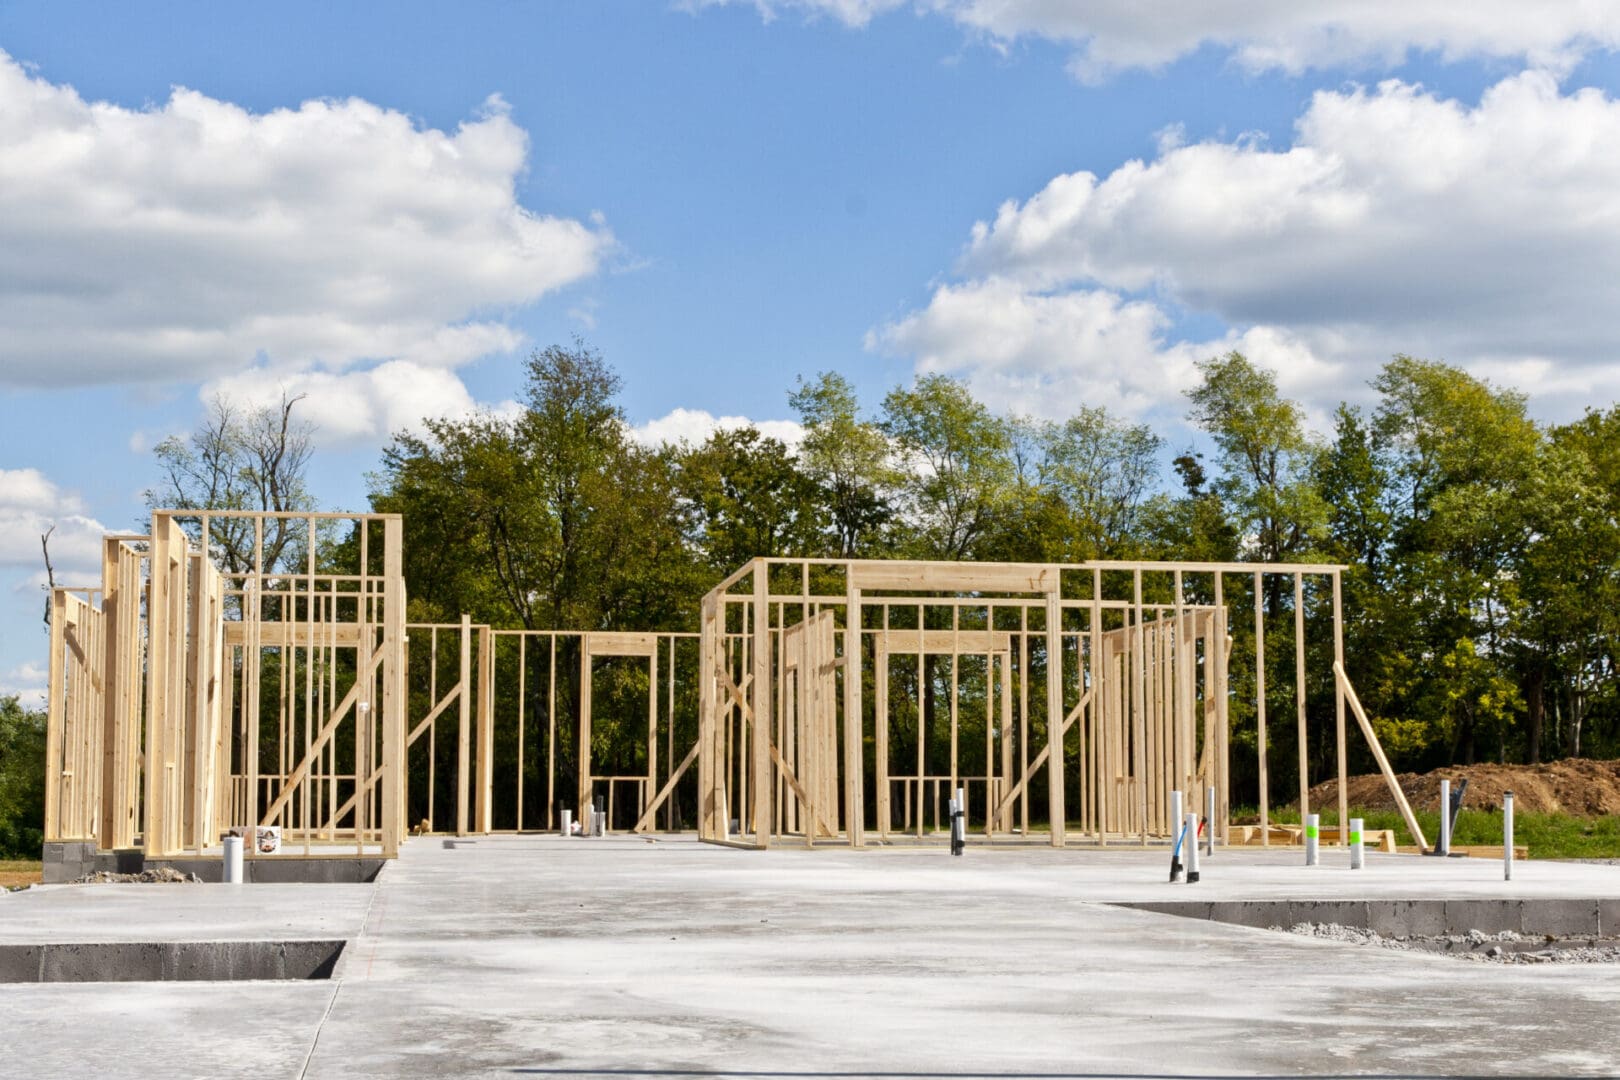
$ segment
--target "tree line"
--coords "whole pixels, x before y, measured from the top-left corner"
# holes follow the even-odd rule
[[[1210,453],[1172,449],[1158,432],[1097,407],[1081,407],[1060,423],[996,414],[957,380],[925,374],[868,407],[836,372],[798,379],[787,398],[805,433],[797,448],[749,427],[718,431],[694,445],[644,446],[633,437],[620,402],[621,379],[597,351],[578,341],[529,356],[519,410],[426,422],[422,432],[395,435],[370,479],[372,509],[404,514],[409,619],[421,622],[475,621],[511,628],[694,630],[699,599],[715,581],[757,555],[1058,562],[1123,559],[1343,562],[1347,668],[1396,767],[1418,769],[1483,759],[1535,762],[1559,756],[1620,757],[1620,701],[1614,676],[1620,623],[1620,406],[1561,424],[1536,423],[1521,392],[1492,385],[1448,364],[1397,355],[1372,379],[1373,404],[1337,407],[1325,434],[1309,430],[1302,405],[1280,394],[1274,375],[1236,352],[1206,360],[1187,399],[1189,423],[1208,434]],[[150,506],[314,510],[305,480],[311,434],[290,400],[256,412],[219,401],[193,437],[162,443]],[[43,715],[10,698],[0,700],[0,851],[37,851],[42,797]],[[1253,620],[1233,614],[1233,777],[1239,799],[1254,795],[1255,699]],[[1326,619],[1308,620],[1311,779],[1331,772],[1333,693]],[[1295,691],[1290,649],[1266,649],[1269,715],[1291,718]],[[1270,756],[1274,793],[1295,790],[1293,725],[1273,723]],[[1269,635],[1291,641],[1293,590],[1279,586],[1258,599]],[[218,521],[210,545],[224,562],[251,560],[249,541]],[[273,561],[303,562],[300,538],[275,536]],[[1256,601],[1229,577],[1226,597],[1238,613]],[[1320,613],[1328,599],[1306,589],[1307,611]],[[338,561],[359,555],[335,536]],[[1210,603],[1195,578],[1189,599]]]
[[[1537,424],[1524,396],[1444,363],[1397,355],[1372,380],[1372,406],[1340,405],[1326,434],[1309,431],[1301,404],[1281,394],[1274,375],[1236,352],[1206,360],[1188,397],[1188,421],[1209,435],[1211,453],[1173,452],[1159,433],[1098,407],[1081,407],[1062,423],[996,414],[956,379],[924,374],[867,409],[848,380],[834,372],[799,379],[787,397],[805,432],[798,448],[749,427],[717,431],[699,443],[645,447],[634,439],[619,401],[621,380],[599,352],[577,341],[529,357],[519,411],[426,422],[423,433],[396,435],[371,480],[373,510],[405,515],[407,583],[414,621],[451,621],[464,611],[497,627],[692,630],[701,594],[755,555],[1043,561],[1142,559],[1345,562],[1346,664],[1390,754],[1404,768],[1457,762],[1616,755],[1620,729],[1613,675],[1620,624],[1620,407],[1564,424]],[[1279,650],[1267,660],[1274,715],[1292,715],[1292,657]],[[1233,682],[1236,744],[1253,746],[1253,686]],[[1267,621],[1292,622],[1291,589],[1260,598]],[[1313,710],[1332,709],[1331,675],[1306,688]],[[1253,645],[1242,619],[1234,618],[1235,672]],[[1327,740],[1309,748],[1314,770],[1333,752]],[[1312,651],[1331,648],[1313,628]]]

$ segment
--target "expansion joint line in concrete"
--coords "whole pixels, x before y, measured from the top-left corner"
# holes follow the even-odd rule
[[[324,1026],[331,1014],[337,997],[341,989],[341,982],[336,982],[333,987],[333,991],[312,1038],[310,1047],[306,1055],[298,1074],[298,1080],[305,1080],[322,1032]]]
[[[342,971],[340,966],[339,976],[334,979],[332,994],[315,1029],[310,1046],[298,1074],[298,1080],[306,1080],[307,1075],[326,1023],[331,1015],[342,986]],[[371,913],[381,889],[380,872],[377,880],[373,882],[372,893],[360,922],[360,932],[353,944],[358,945],[359,940],[365,936],[370,923]]]

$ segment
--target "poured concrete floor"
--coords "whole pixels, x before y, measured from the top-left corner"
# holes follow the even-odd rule
[[[1167,886],[1164,851],[976,847],[957,860],[939,849],[734,851],[680,840],[494,837],[446,850],[437,840],[414,840],[375,885],[61,885],[0,898],[0,942],[354,936],[333,982],[0,985],[0,1074],[9,1075],[336,1077],[372,1076],[1093,1077],[1378,1075],[1387,1077],[1620,1075],[1620,965],[1504,967],[1329,942],[1108,906],[1108,901],[1482,897],[1620,898],[1620,867],[1523,862],[1504,885],[1499,862],[1373,855],[1365,872],[1341,868],[1342,853],[1324,852],[1324,867],[1304,869],[1296,852],[1218,851],[1198,886]]]

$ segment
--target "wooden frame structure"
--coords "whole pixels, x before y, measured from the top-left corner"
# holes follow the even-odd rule
[[[54,595],[48,743],[46,840],[93,840],[104,851],[140,845],[149,858],[199,854],[232,828],[279,826],[284,844],[302,854],[395,854],[403,831],[404,593],[399,515],[157,510],[148,535],[107,537],[99,590],[58,589]],[[209,541],[222,521],[251,539],[252,565],[229,573],[217,566]],[[330,570],[333,534],[345,531],[357,551],[358,573]],[[282,559],[266,554],[266,533],[272,529],[288,538]]]
[[[395,854],[415,810],[443,831],[465,834],[554,829],[561,800],[602,787],[611,821],[638,831],[679,826],[678,787],[695,806],[696,698],[697,634],[493,630],[463,617],[459,624],[407,624],[399,515],[160,510],[153,513],[151,534],[106,537],[100,587],[54,590],[48,706],[46,840],[94,842],[101,851],[140,847],[152,858],[194,855],[217,846],[228,829],[278,827],[285,855],[350,857]],[[647,665],[639,691],[647,738],[627,748],[593,744],[592,695],[604,659]],[[209,545],[220,519],[252,543],[253,563],[246,571],[222,572]],[[560,781],[559,741],[569,742],[580,765],[577,790]],[[412,797],[408,764],[412,753],[426,755],[427,785]],[[266,552],[270,532],[290,537],[279,560]],[[436,806],[441,759],[454,797]],[[545,740],[525,741],[531,715],[545,721]],[[629,760],[638,771],[597,771]],[[440,724],[451,724],[453,739],[439,740]]]
[[[408,650],[411,686],[407,749],[427,783],[409,793],[411,819],[454,834],[549,831],[558,827],[560,808],[589,804],[601,785],[610,827],[646,833],[655,827],[661,810],[666,830],[680,827],[676,796],[696,757],[696,634],[496,630],[464,618],[457,624],[409,624]],[[604,715],[593,694],[600,662],[623,658],[644,670],[631,695],[646,723],[646,738],[617,749],[597,746],[595,720]],[[622,765],[627,757],[637,772],[599,772],[602,764]],[[452,740],[439,741],[439,723],[450,724]],[[564,773],[565,756],[574,762],[573,784]],[[695,776],[686,785],[695,806]]]
[[[553,830],[561,808],[603,802],[613,829],[678,828],[690,808],[702,839],[760,847],[790,837],[808,844],[929,836],[944,827],[943,802],[962,786],[982,835],[1032,837],[1043,816],[1050,844],[1141,842],[1171,834],[1167,792],[1216,793],[1218,833],[1230,824],[1231,619],[1225,586],[1235,578],[1252,587],[1261,836],[1270,836],[1264,597],[1292,587],[1300,807],[1308,810],[1306,618],[1331,619],[1334,737],[1344,838],[1347,712],[1360,726],[1420,846],[1425,843],[1344,669],[1339,565],[1184,563],[993,564],[757,558],[704,597],[698,634],[499,630],[470,622],[407,625],[399,515],[155,510],[150,535],[106,537],[100,586],[53,592],[45,839],[95,842],[103,851],[140,845],[150,858],[201,854],[228,830],[276,826],[286,854],[393,857],[411,821],[456,834]],[[220,521],[252,545],[250,566],[222,571],[209,544]]]
[[[701,615],[700,835],[706,840],[760,847],[788,837],[810,844],[837,837],[855,846],[908,833],[919,838],[945,826],[941,805],[961,786],[982,833],[1032,835],[1031,792],[1044,786],[1048,842],[1063,847],[1070,837],[1101,844],[1169,837],[1168,792],[1182,789],[1200,809],[1207,791],[1215,791],[1217,836],[1230,826],[1230,715],[1232,641],[1225,587],[1234,577],[1253,587],[1258,780],[1263,836],[1269,836],[1269,757],[1265,681],[1265,595],[1292,586],[1300,807],[1309,810],[1306,622],[1310,598],[1332,626],[1334,718],[1341,842],[1349,830],[1345,797],[1347,707],[1362,729],[1420,847],[1426,843],[1343,669],[1341,566],[1329,564],[1106,562],[1078,564],[998,564],[758,558],[723,581],[704,598]],[[805,640],[819,642],[813,661],[802,658]]]

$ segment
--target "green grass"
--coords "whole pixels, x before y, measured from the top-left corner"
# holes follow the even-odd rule
[[[18,888],[41,881],[42,862],[34,860],[0,860],[0,889],[11,888]]]
[[[1515,845],[1526,847],[1531,858],[1620,858],[1620,815],[1589,819],[1557,814],[1519,812],[1515,814]],[[1452,839],[1453,846],[1502,844],[1502,818],[1499,811],[1464,809],[1458,815]],[[1399,846],[1415,844],[1398,810],[1351,810],[1350,817],[1361,817],[1367,830],[1394,829]],[[1415,815],[1431,846],[1439,834],[1439,813],[1432,810],[1415,810]],[[1297,810],[1276,809],[1269,814],[1273,823],[1299,823]],[[1336,809],[1320,811],[1322,827],[1339,824]],[[1233,820],[1257,818],[1256,808],[1233,808]]]

